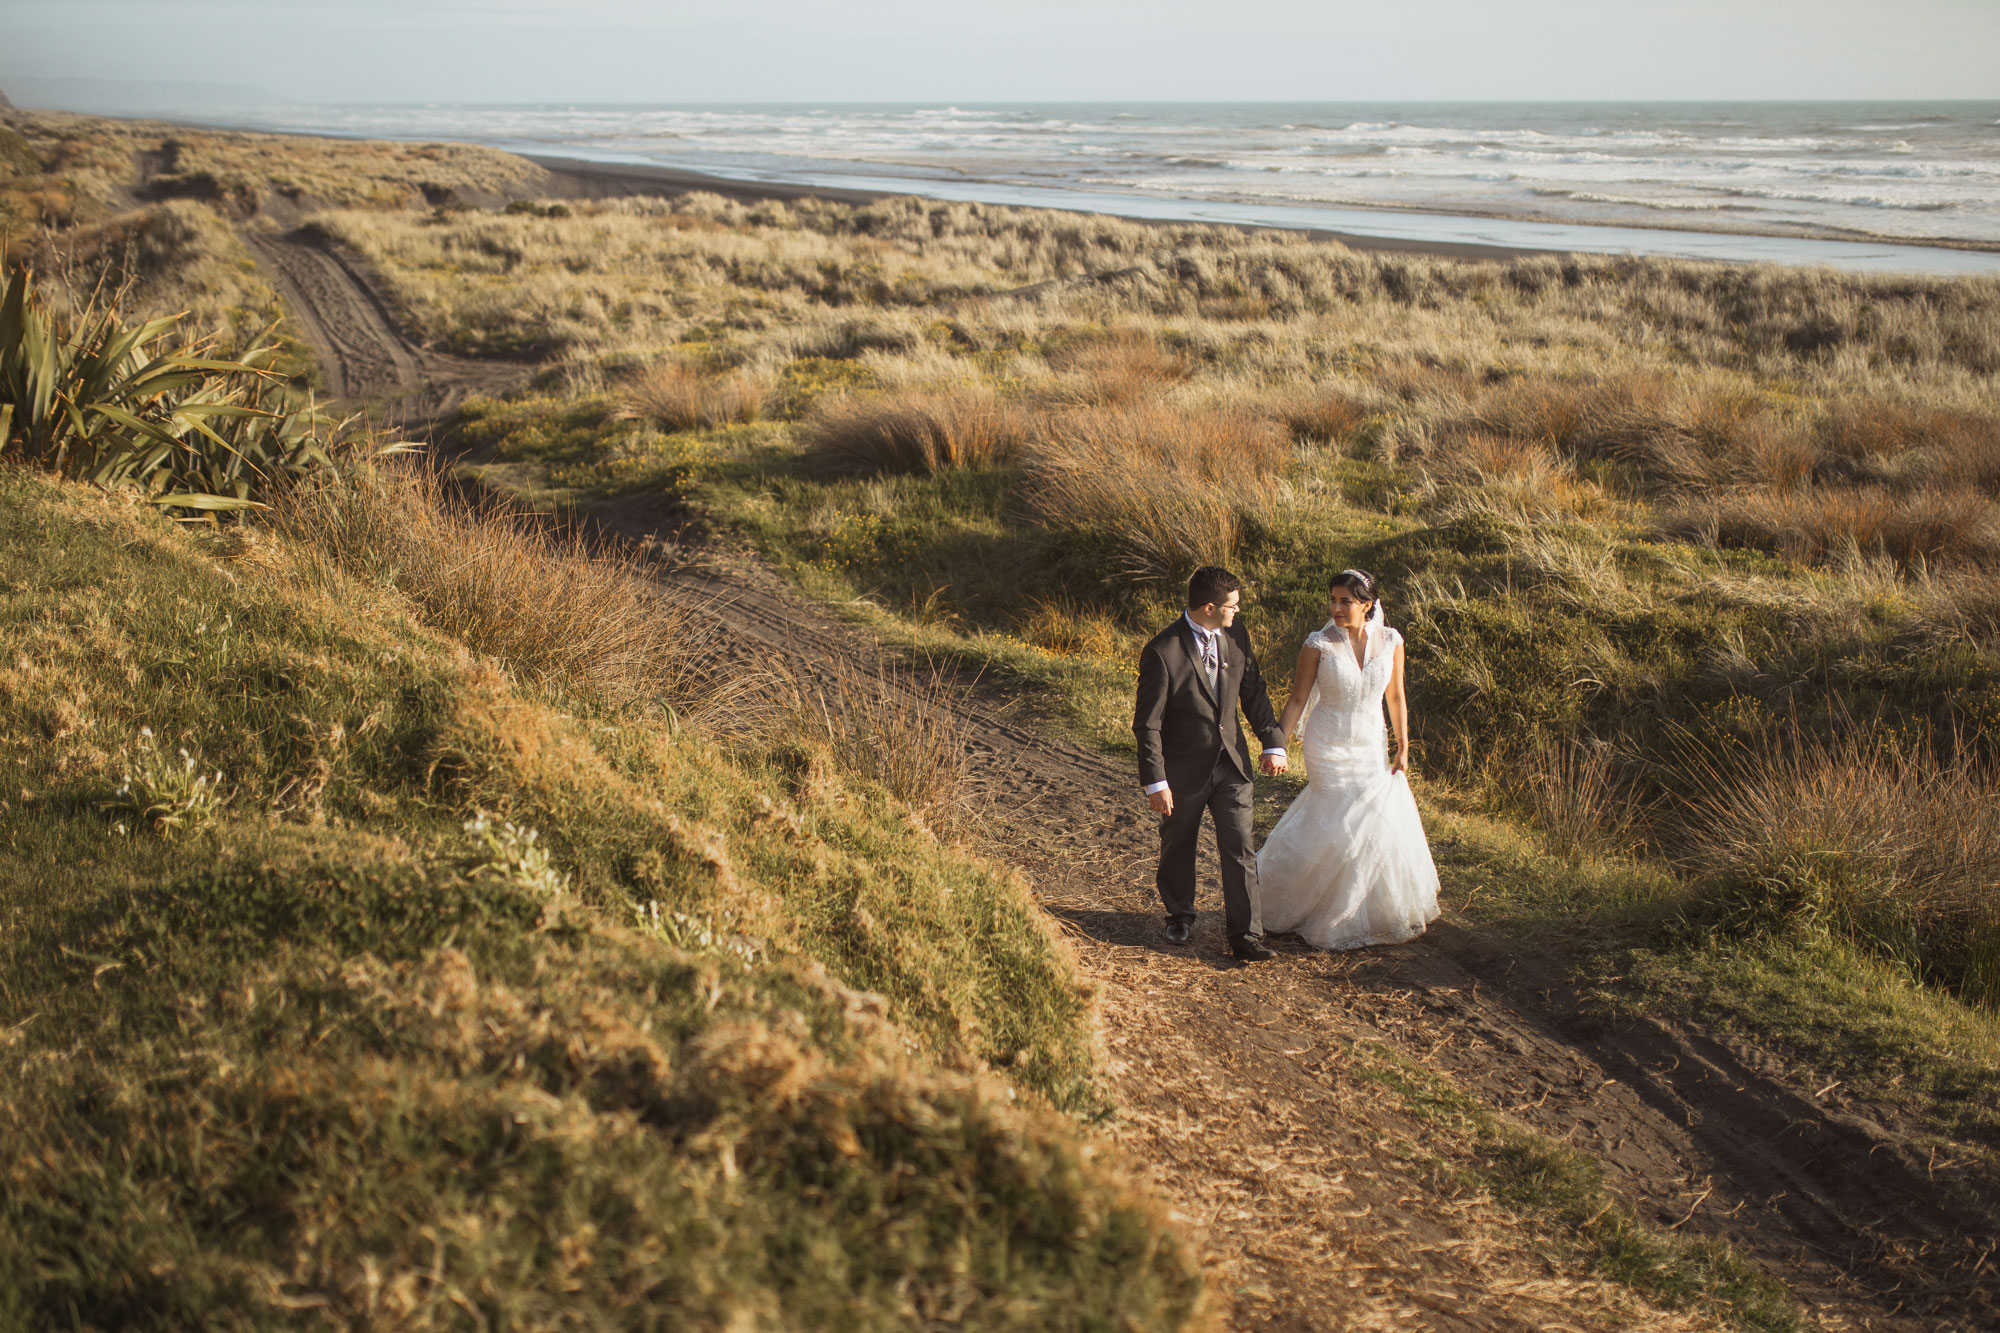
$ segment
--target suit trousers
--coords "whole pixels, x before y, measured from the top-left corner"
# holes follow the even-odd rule
[[[1156,882],[1160,899],[1170,920],[1194,921],[1197,880],[1196,856],[1203,811],[1212,815],[1220,856],[1226,932],[1231,945],[1263,938],[1255,852],[1253,846],[1253,786],[1223,754],[1219,756],[1204,785],[1192,790],[1172,788],[1174,811],[1160,821],[1160,855]]]

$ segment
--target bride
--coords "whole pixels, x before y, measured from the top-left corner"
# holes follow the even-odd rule
[[[1339,949],[1412,940],[1436,917],[1439,881],[1407,778],[1409,739],[1402,635],[1383,624],[1376,581],[1365,571],[1348,569],[1331,579],[1328,623],[1305,640],[1281,720],[1282,733],[1290,737],[1304,720],[1303,745],[1309,784],[1267,837],[1257,859],[1263,924],[1268,931],[1295,933],[1320,948]],[[1393,764],[1387,759],[1384,700],[1393,719],[1397,747]]]

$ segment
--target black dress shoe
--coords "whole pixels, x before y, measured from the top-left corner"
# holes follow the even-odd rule
[[[1239,940],[1232,945],[1232,953],[1236,958],[1247,962],[1268,960],[1276,956],[1274,951],[1258,940]]]
[[[1171,944],[1183,944],[1189,941],[1191,928],[1188,922],[1176,919],[1166,923],[1165,938]]]

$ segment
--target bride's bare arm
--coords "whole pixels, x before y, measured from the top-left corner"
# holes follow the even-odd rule
[[[1317,676],[1319,657],[1319,650],[1309,643],[1301,651],[1295,665],[1289,697],[1280,718],[1281,731],[1288,741],[1293,736],[1308,702]]]
[[[1391,773],[1407,771],[1409,762],[1409,719],[1405,685],[1405,660],[1404,645],[1400,641],[1396,645],[1392,674],[1386,690],[1386,701],[1396,741],[1396,751]]]

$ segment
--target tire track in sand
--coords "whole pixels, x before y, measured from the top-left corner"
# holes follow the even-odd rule
[[[428,351],[407,337],[376,283],[367,276],[364,263],[308,227],[289,232],[245,231],[244,240],[266,269],[316,354],[332,400],[377,408],[386,422],[406,427],[429,424],[454,412],[469,397],[504,393],[525,384],[534,367],[516,363],[479,361]]]

